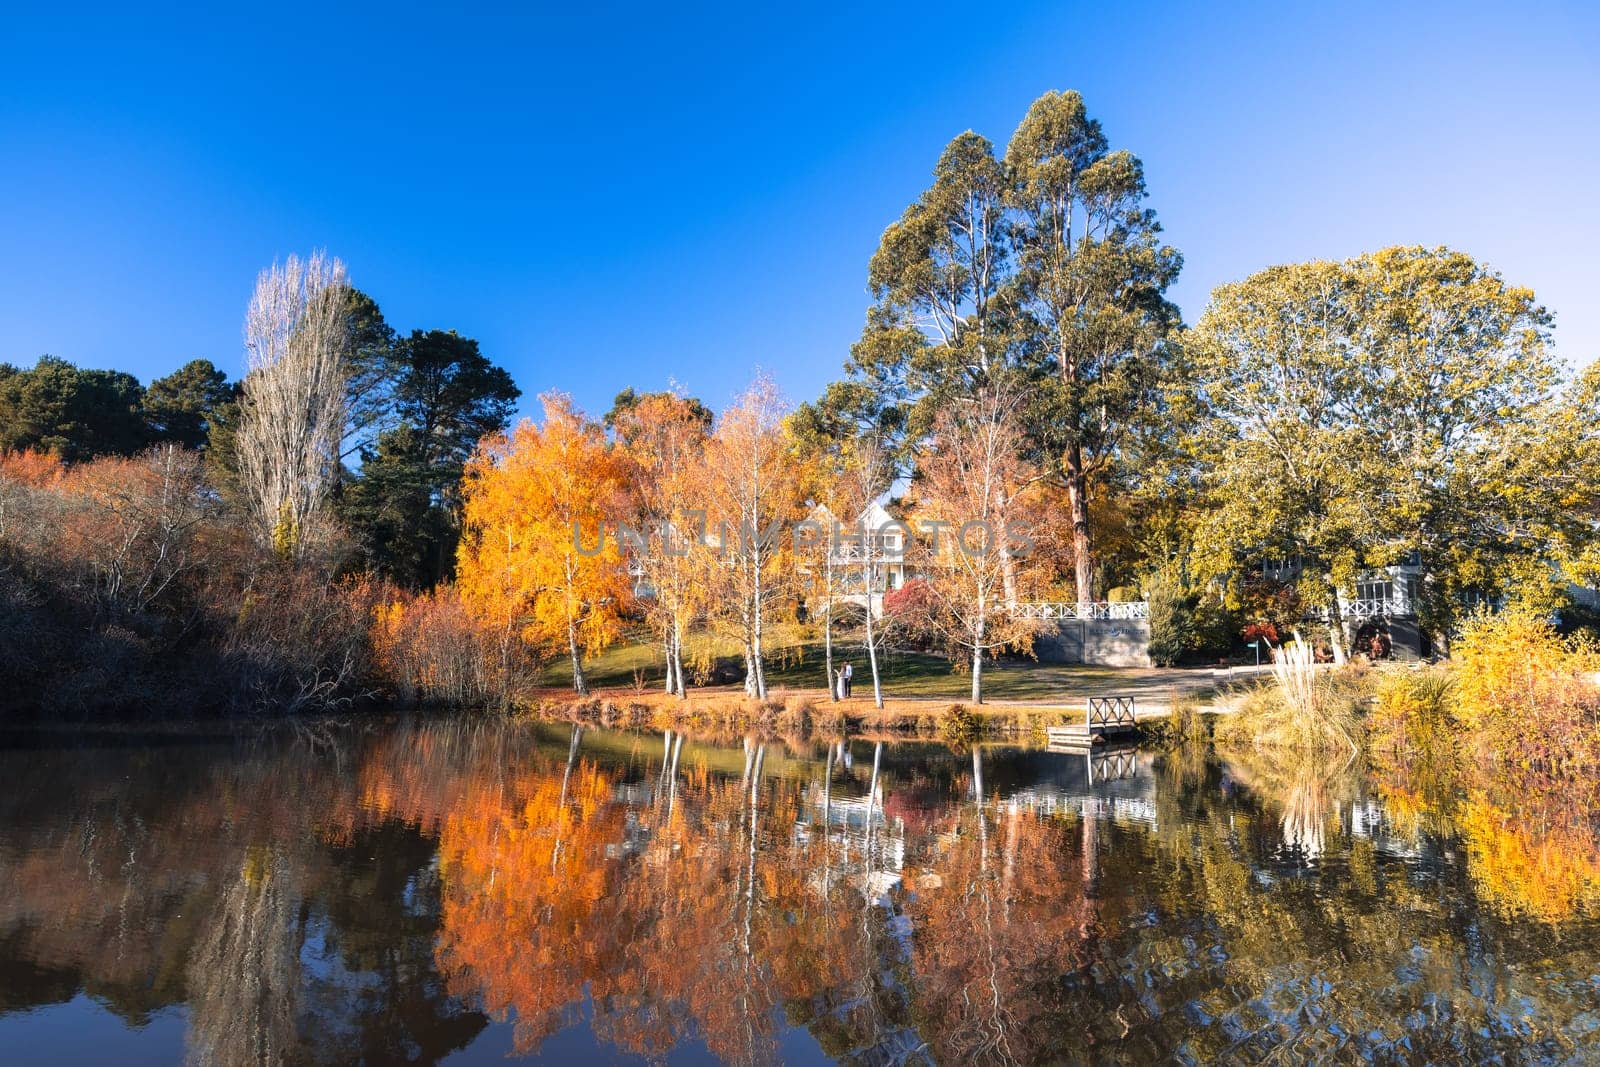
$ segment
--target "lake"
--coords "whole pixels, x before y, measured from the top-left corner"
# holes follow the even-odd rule
[[[1591,1062],[1600,1056],[1600,868],[1590,801],[1567,792],[1447,786],[1425,776],[1331,760],[1284,763],[1203,748],[1087,754],[862,740],[705,743],[679,736],[463,718],[0,733],[0,1057],[10,1062],[223,1063],[500,1063],[506,1060],[709,1063],[1482,1061]]]

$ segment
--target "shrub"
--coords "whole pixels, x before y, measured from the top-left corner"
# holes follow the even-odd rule
[[[1418,753],[1445,755],[1454,749],[1455,733],[1452,721],[1453,683],[1450,674],[1442,669],[1390,669],[1382,672],[1378,678],[1375,703],[1368,720],[1368,732],[1373,746],[1401,754]]]
[[[886,623],[892,626],[903,645],[925,651],[935,649],[941,640],[935,621],[939,609],[937,598],[925,578],[913,578],[897,589],[887,592],[883,598],[883,614]]]
[[[1584,636],[1561,637],[1548,618],[1531,609],[1514,608],[1498,613],[1480,612],[1467,619],[1452,646],[1452,668],[1456,693],[1455,716],[1461,731],[1474,742],[1481,757],[1495,758],[1545,759],[1563,763],[1592,765],[1600,756],[1600,691],[1592,677],[1600,668],[1600,650]]]
[[[976,739],[981,733],[981,720],[977,714],[963,704],[952,704],[947,709],[940,723],[941,736],[948,742],[954,744],[966,744]]]
[[[1176,575],[1162,573],[1148,582],[1150,621],[1149,653],[1156,666],[1174,666],[1186,659],[1225,655],[1231,647],[1232,621],[1224,605],[1211,596],[1189,590]]]
[[[1173,579],[1161,576],[1149,583],[1149,597],[1150,629],[1149,653],[1156,666],[1167,667],[1176,665],[1195,643],[1195,630],[1192,603]]]
[[[497,643],[475,622],[453,588],[444,587],[427,594],[410,595],[394,592],[373,608],[372,639],[379,681],[403,700],[461,705],[504,702],[508,680],[501,674]]]

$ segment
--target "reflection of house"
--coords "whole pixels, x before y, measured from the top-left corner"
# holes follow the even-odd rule
[[[864,887],[872,897],[881,896],[899,882],[906,855],[906,829],[903,820],[886,816],[883,809],[881,789],[876,798],[837,798],[818,784],[808,788],[807,806],[810,813],[798,820],[794,828],[795,842],[805,844],[822,835],[839,858],[834,873],[865,877]]]
[[[881,504],[873,502],[851,523],[842,522],[825,506],[817,505],[806,518],[813,527],[819,548],[827,546],[826,566],[832,570],[832,584],[838,601],[871,608],[874,618],[882,615],[884,594],[902,588],[910,576],[906,561],[909,527],[889,513]]]

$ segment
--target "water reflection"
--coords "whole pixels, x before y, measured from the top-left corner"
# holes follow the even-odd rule
[[[706,1057],[742,1064],[821,1057],[862,1063],[1190,1060],[1582,1058],[1600,1021],[1600,869],[1589,798],[1520,781],[1510,790],[1344,761],[1277,761],[1189,746],[1156,756],[1125,749],[1082,754],[865,742],[700,744],[689,738],[461,719],[235,734],[108,735],[84,746],[13,734],[0,760],[0,1048],[13,1027],[55,1022],[63,1042],[84,994],[116,1014],[126,1029],[118,1056],[158,1040],[152,1019],[181,1015],[187,1058],[204,1063],[435,1061],[453,1051]]]

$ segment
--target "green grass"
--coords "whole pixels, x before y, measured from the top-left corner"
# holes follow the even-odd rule
[[[1038,663],[1032,660],[1018,659],[984,665],[984,699],[1076,703],[1093,694],[1136,692],[1164,698],[1175,683],[1193,693],[1209,687],[1209,672],[1181,672]],[[940,657],[914,652],[887,651],[880,654],[880,671],[886,696],[962,701],[970,699],[971,677]],[[636,639],[614,645],[584,665],[590,686],[633,688],[637,671],[646,692],[659,690],[664,683],[663,655],[652,641]],[[767,660],[768,688],[827,690],[822,642],[818,639],[771,645]],[[835,669],[847,661],[854,666],[854,694],[871,695],[871,675],[867,656],[858,642],[835,644]],[[735,647],[718,648],[717,664],[728,685],[742,680],[742,659]],[[564,687],[570,684],[571,670],[564,660],[548,666],[540,680],[543,685]]]

